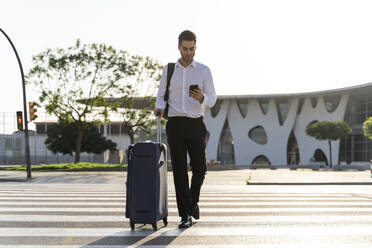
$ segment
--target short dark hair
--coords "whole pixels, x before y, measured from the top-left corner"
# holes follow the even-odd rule
[[[178,40],[180,46],[182,44],[182,40],[190,41],[194,41],[196,44],[196,36],[192,31],[186,30],[184,31],[179,35]]]

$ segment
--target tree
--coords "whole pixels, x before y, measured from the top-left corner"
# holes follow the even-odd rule
[[[125,51],[118,51],[111,47],[104,44],[81,44],[78,39],[76,44],[66,49],[61,48],[53,50],[49,49],[33,57],[33,66],[30,70],[27,76],[27,82],[33,85],[40,94],[39,100],[41,105],[44,105],[46,113],[55,115],[60,120],[76,123],[78,129],[75,147],[75,162],[79,162],[83,135],[85,125],[91,121],[102,120],[107,121],[112,113],[117,112],[120,102],[109,101],[115,97],[125,101],[131,97],[133,85],[147,77],[154,77],[159,70],[159,65],[148,57],[144,58],[139,56],[131,56]]]
[[[155,105],[154,97],[156,93],[157,86],[156,82],[160,81],[162,69],[162,66],[154,62],[152,66],[153,71],[151,76],[146,78],[142,78],[138,79],[136,83],[130,88],[128,96],[117,99],[116,100],[120,102],[120,110],[118,111],[121,115],[123,128],[130,138],[131,145],[135,143],[135,136],[140,132],[147,134],[152,134],[152,128],[156,122],[156,120],[153,114],[153,110]]]
[[[135,136],[141,131],[147,134],[151,134],[152,130],[151,127],[153,127],[155,123],[155,118],[154,120],[153,111],[154,103],[147,100],[148,97],[137,99],[130,99],[127,103],[124,109],[120,111],[123,122],[122,123],[124,129],[130,138],[131,145],[135,143]],[[142,100],[148,104],[140,109],[136,109],[138,108],[138,100]]]
[[[157,82],[161,79],[162,66],[157,63],[153,63],[151,67],[153,70],[151,75],[147,77],[143,77],[138,79],[137,81],[129,90],[130,93],[126,96],[118,99],[112,99],[112,100],[120,103],[118,112],[120,113],[122,121],[122,125],[125,131],[128,135],[130,139],[130,143],[133,144],[135,143],[135,136],[139,134],[139,133],[152,134],[153,130],[152,129],[156,122],[156,120],[153,114],[154,104],[155,106],[154,96],[156,92],[157,86]],[[165,120],[162,120],[164,125]]]
[[[364,135],[370,139],[372,139],[372,117],[370,117],[365,121],[364,121],[363,125],[363,129]]]
[[[337,121],[333,122],[327,121],[323,121],[321,122],[316,122],[307,126],[306,130],[306,134],[310,136],[315,138],[317,140],[328,140],[330,155],[330,166],[332,169],[332,157],[331,140],[337,140],[345,137],[349,134],[350,134],[352,130],[348,124],[346,122],[342,121]]]
[[[45,141],[46,147],[54,153],[70,154],[71,156],[75,152],[76,146],[75,146],[77,137],[78,129],[78,125],[76,122],[72,122],[60,121],[59,123],[49,128],[47,134],[47,138]],[[96,124],[92,123],[86,123],[84,126],[82,142],[81,147],[81,152],[85,152],[89,153],[100,154],[108,149],[112,151],[116,151],[116,144],[110,140],[103,137],[98,128]]]

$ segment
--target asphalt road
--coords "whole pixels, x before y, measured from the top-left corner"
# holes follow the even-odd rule
[[[0,190],[0,247],[56,247],[61,248],[80,247],[101,248],[128,247],[250,247],[254,248],[279,247],[283,248],[320,247],[353,247],[357,248],[372,247],[372,180],[368,171],[354,171],[346,172],[302,170],[292,171],[284,169],[274,170],[244,170],[209,171],[200,198],[201,218],[191,228],[183,230],[177,228],[178,218],[171,172],[169,175],[169,223],[167,227],[161,228],[154,232],[150,225],[143,226],[137,225],[134,231],[130,231],[129,222],[124,216],[125,202],[125,189],[124,185],[126,174],[122,172],[52,172],[34,172],[32,181],[23,181],[25,173],[0,172],[1,185]],[[157,225],[162,227],[162,222]]]

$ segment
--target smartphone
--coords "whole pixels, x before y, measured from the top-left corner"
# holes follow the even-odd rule
[[[189,91],[190,90],[199,89],[198,85],[190,85]]]

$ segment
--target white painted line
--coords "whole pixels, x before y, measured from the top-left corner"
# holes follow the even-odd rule
[[[227,208],[230,206],[262,206],[263,208],[266,206],[272,206],[279,207],[283,206],[300,205],[311,205],[322,206],[326,205],[335,206],[348,206],[352,207],[364,206],[371,206],[372,210],[372,201],[368,202],[310,202],[306,201],[294,202],[287,202],[283,201],[279,202],[248,202],[244,201],[238,202],[204,202],[202,201],[197,204],[200,206],[226,206]],[[49,201],[51,202],[33,201],[7,201],[1,202],[0,200],[0,207],[3,205],[12,205],[16,206],[20,205],[31,206],[56,206],[60,205],[77,206],[102,205],[102,202],[89,201],[79,201],[73,202],[69,201],[63,202],[57,202]],[[125,208],[125,200],[119,202],[104,202],[104,205],[121,205]],[[176,204],[173,198],[167,200],[174,205]]]
[[[324,215],[288,215],[278,216],[274,215],[266,216],[229,216],[225,215],[215,216],[203,216],[201,213],[201,218],[196,222],[224,222],[229,223],[233,222],[242,223],[249,223],[249,224],[266,222],[281,223],[291,222],[306,223],[322,222],[325,223],[339,221],[344,224],[347,221],[372,221],[372,215],[334,215],[330,216]],[[13,221],[23,222],[21,221],[30,222],[43,222],[48,221],[56,222],[60,221],[69,222],[94,222],[117,221],[129,222],[129,219],[125,218],[124,213],[121,215],[116,216],[106,215],[98,215],[94,216],[80,215],[73,215],[69,216],[63,215],[25,215],[21,214],[9,215],[0,215],[0,221],[15,222]],[[168,222],[177,222],[181,219],[177,216],[168,216]]]
[[[0,191],[0,196],[7,196],[11,195],[18,196],[69,196],[84,195],[103,196],[101,195],[108,196],[121,196],[126,194],[126,191],[121,192],[104,192],[92,190],[90,191],[81,191],[77,192],[73,191],[55,192],[45,191],[45,192],[37,190],[37,193],[32,191],[28,192],[6,191]],[[298,193],[300,194],[293,193],[295,194],[281,193],[265,194],[249,193],[215,193],[205,192],[200,195],[204,197],[221,197],[225,196],[234,197],[259,197],[263,198],[270,197],[354,197],[347,194],[320,194],[316,193],[310,194],[306,194]],[[168,195],[176,195],[172,192],[169,192]]]
[[[139,229],[132,231],[128,228],[0,228],[0,237],[20,237],[24,236],[31,237],[38,237],[42,236],[51,237],[131,237],[154,236],[170,237],[171,236],[194,236],[245,236],[249,235],[256,236],[292,236],[296,237],[311,236],[361,236],[372,235],[372,229],[367,225],[356,228],[354,226],[340,227],[324,227],[320,226],[314,227],[303,226],[289,227],[285,226],[275,227],[225,227],[203,228],[193,227],[186,229],[180,229],[176,227],[172,228],[162,228],[155,232],[151,229]]]
[[[244,196],[238,197],[209,197],[201,196],[199,201],[208,200],[225,200],[223,201],[240,200],[242,201],[247,200],[252,200],[259,201],[266,200],[264,201],[272,200],[276,201],[279,200],[283,201],[288,200],[304,201],[321,200],[326,201],[339,200],[337,201],[344,200],[368,200],[367,198],[361,197],[264,197],[266,198],[248,197]],[[29,196],[19,197],[4,196],[0,197],[0,200],[14,200],[19,199],[42,200],[52,199],[65,200],[121,200],[125,200],[126,198],[125,196],[111,197],[103,197],[102,195],[94,197],[78,197],[80,196],[74,197],[54,197],[50,196],[44,197],[36,197],[28,195]],[[169,198],[176,198],[174,196]]]
[[[325,212],[323,211],[332,212],[372,212],[372,209],[366,208],[303,208],[231,208],[225,207],[227,208],[202,208],[200,212],[211,213],[215,212],[218,213],[254,213],[258,212],[263,213],[269,213],[292,212],[298,214],[312,212]],[[9,208],[0,208],[0,212],[6,212],[10,211],[19,212],[25,211],[40,212],[52,211],[57,212],[81,212],[83,216],[85,212],[95,212],[99,213],[112,212],[124,213],[125,208],[36,208],[15,208],[17,207]],[[168,208],[170,213],[178,213],[177,208]]]

